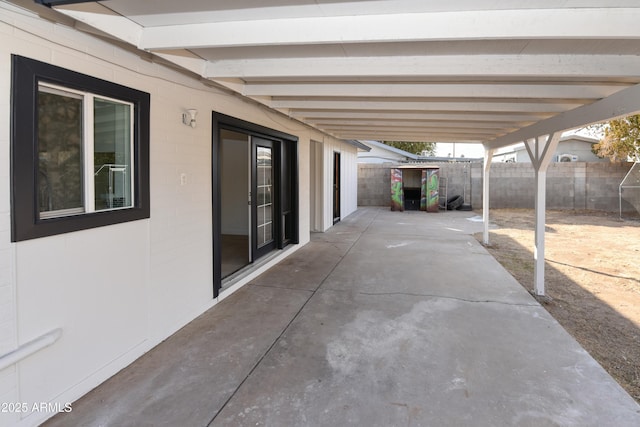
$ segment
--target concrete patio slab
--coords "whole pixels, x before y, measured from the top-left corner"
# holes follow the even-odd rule
[[[252,284],[257,285],[300,289],[315,290],[319,285],[335,267],[354,244],[324,241],[312,241],[255,279]]]
[[[251,371],[311,295],[309,291],[299,291],[262,287],[246,286],[227,298],[224,303],[202,315],[129,366],[76,402],[68,417],[58,416],[46,425],[61,426],[112,426],[117,427],[172,426],[205,426],[233,393],[241,382]]]
[[[498,426],[640,426],[640,407],[514,279],[470,235],[483,227],[472,212],[402,213],[380,208],[360,209],[324,234],[313,234],[312,242],[225,300],[73,405],[73,411],[50,420],[48,426],[345,426]]]
[[[306,425],[407,426],[432,425],[505,426],[632,425],[631,420],[639,416],[627,400],[609,400],[621,391],[610,378],[540,307],[490,303],[475,303],[446,298],[426,298],[409,295],[371,295],[320,290],[216,419],[215,425],[301,426]]]

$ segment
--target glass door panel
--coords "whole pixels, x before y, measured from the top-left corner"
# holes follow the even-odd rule
[[[272,149],[270,147],[256,146],[257,166],[257,190],[258,200],[256,224],[257,228],[257,247],[259,248],[273,241],[273,205],[272,201],[273,183]]]
[[[272,141],[252,136],[252,140],[253,188],[252,192],[255,196],[253,202],[252,210],[253,238],[253,259],[256,259],[275,249],[275,240],[277,225],[274,221],[275,216],[276,190],[274,173],[276,165],[275,163],[274,148]]]
[[[219,246],[221,279],[229,276],[245,267],[251,263],[251,210],[249,205],[251,188],[250,171],[250,138],[248,134],[223,129],[220,133],[219,152],[221,166],[219,171],[220,199],[220,235]]]

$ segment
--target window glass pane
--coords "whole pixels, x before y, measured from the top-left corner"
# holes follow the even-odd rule
[[[271,169],[272,163],[272,157],[271,148],[258,146],[257,149],[257,185],[260,186],[267,185],[271,185],[271,177],[272,173]]]
[[[265,242],[264,235],[264,228],[263,226],[259,226],[257,229],[257,246],[259,247],[263,246]]]
[[[268,205],[266,204],[271,204],[271,192],[272,186],[261,186],[263,187],[258,187],[258,205],[261,206]]]
[[[266,213],[268,208],[263,206],[261,206],[257,208],[257,223],[258,227],[260,227],[264,225],[267,221],[265,217],[266,217]]]
[[[131,105],[103,99],[94,98],[94,154],[95,206],[96,211],[132,206],[132,180],[131,137],[132,133],[131,122]]]
[[[266,243],[271,242],[273,238],[272,235],[272,223],[267,223],[266,225],[265,223],[264,231],[265,235],[264,236],[264,242]]]
[[[258,237],[258,247],[265,245],[273,240],[272,231],[272,217],[273,213],[272,198],[273,179],[272,158],[272,149],[268,147],[257,146],[257,174],[258,208],[257,215]]]
[[[38,199],[40,218],[46,218],[84,212],[83,195],[83,101],[82,96],[46,87],[40,85],[38,93],[38,114],[37,119],[38,145],[38,174],[37,179]]]

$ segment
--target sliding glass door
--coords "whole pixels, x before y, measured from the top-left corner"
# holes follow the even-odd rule
[[[274,180],[274,153],[273,142],[262,138],[252,137],[252,169],[253,173],[252,184],[252,195],[254,195],[252,202],[252,228],[253,232],[252,247],[253,258],[257,259],[275,248],[275,234],[278,229],[274,220],[274,204],[278,197]]]
[[[213,267],[214,297],[218,295],[224,278],[233,277],[236,272],[242,271],[264,255],[293,243],[298,243],[298,173],[297,138],[287,134],[217,113],[213,113],[212,161],[213,243]]]

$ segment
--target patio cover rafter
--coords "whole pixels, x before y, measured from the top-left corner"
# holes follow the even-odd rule
[[[436,55],[414,56],[391,56],[382,61],[380,57],[337,57],[299,58],[213,59],[206,63],[204,77],[215,79],[235,77],[243,79],[258,79],[284,77],[292,79],[300,77],[313,78],[318,76],[348,78],[359,77],[426,77],[463,76],[468,78],[491,77],[495,80],[510,78],[533,79],[540,78],[573,77],[577,79],[594,78],[638,78],[640,63],[640,58],[635,56],[599,55],[598,61],[594,63],[594,55],[550,55],[495,54],[491,55]]]
[[[524,2],[489,0],[450,0],[444,3],[412,0],[288,0],[280,2],[257,2],[253,0],[220,0],[212,3],[199,0],[156,0],[152,2],[110,1],[59,6],[54,9],[76,20],[76,28],[125,42],[148,59],[183,69],[206,84],[225,88],[337,138],[420,141],[477,142],[485,145],[485,193],[487,204],[491,154],[495,149],[532,139],[549,141],[537,172],[538,230],[544,230],[543,180],[550,153],[561,132],[640,111],[640,5],[637,0],[531,0]],[[539,231],[535,240],[539,246],[544,233]],[[488,203],[483,217],[488,228]]]
[[[58,6],[54,9],[76,20],[79,29],[121,40],[162,63],[170,63],[209,81],[337,137],[352,139],[370,137],[375,129],[366,129],[370,122],[385,119],[386,131],[396,131],[399,138],[420,131],[406,121],[429,117],[428,131],[447,139],[483,141],[493,148],[522,141],[520,131],[544,122],[541,133],[537,127],[534,138],[557,128],[567,129],[583,125],[565,114],[612,97],[640,82],[640,5],[631,0],[574,0],[560,3],[547,0],[511,2],[453,0],[444,4],[410,0],[320,1],[292,0],[276,5],[245,0],[221,0],[216,2],[157,0],[152,3],[113,0]],[[612,115],[596,107],[593,121],[605,120]],[[356,118],[367,121],[347,125],[345,121]],[[475,134],[470,139],[468,130],[476,128]],[[466,121],[475,121],[478,126],[469,126]]]
[[[534,91],[539,98],[552,99],[599,99],[612,94],[621,89],[621,85],[617,83],[607,84],[568,84],[564,83],[524,84],[452,83],[388,83],[384,85],[373,83],[328,83],[249,83],[244,86],[243,94],[247,96],[317,97],[322,96],[345,97],[408,97],[487,98],[528,98]]]
[[[520,102],[516,103],[504,102],[489,102],[469,101],[449,102],[381,99],[375,100],[357,99],[353,100],[336,98],[327,100],[319,99],[302,100],[298,99],[286,99],[277,98],[267,103],[274,109],[295,109],[300,108],[305,109],[316,108],[352,110],[356,111],[371,110],[407,110],[430,111],[451,111],[472,112],[476,111],[491,112],[507,112],[520,111],[524,112],[555,113],[566,111],[578,107],[583,104],[576,102]]]
[[[485,148],[497,148],[517,142],[525,141],[533,138],[537,138],[541,135],[546,135],[575,128],[640,112],[640,83],[618,92],[608,97],[593,103],[557,115],[541,121],[485,143]]]
[[[548,39],[621,38],[635,33],[640,16],[640,11],[634,8],[582,8],[549,11],[545,9],[436,12],[392,13],[352,16],[322,16],[217,22],[154,26],[143,29],[139,44],[140,48],[150,50],[184,48],[256,46],[343,43],[405,42],[451,40],[524,39]],[[609,29],[600,27],[603,17],[617,22],[615,28]]]

